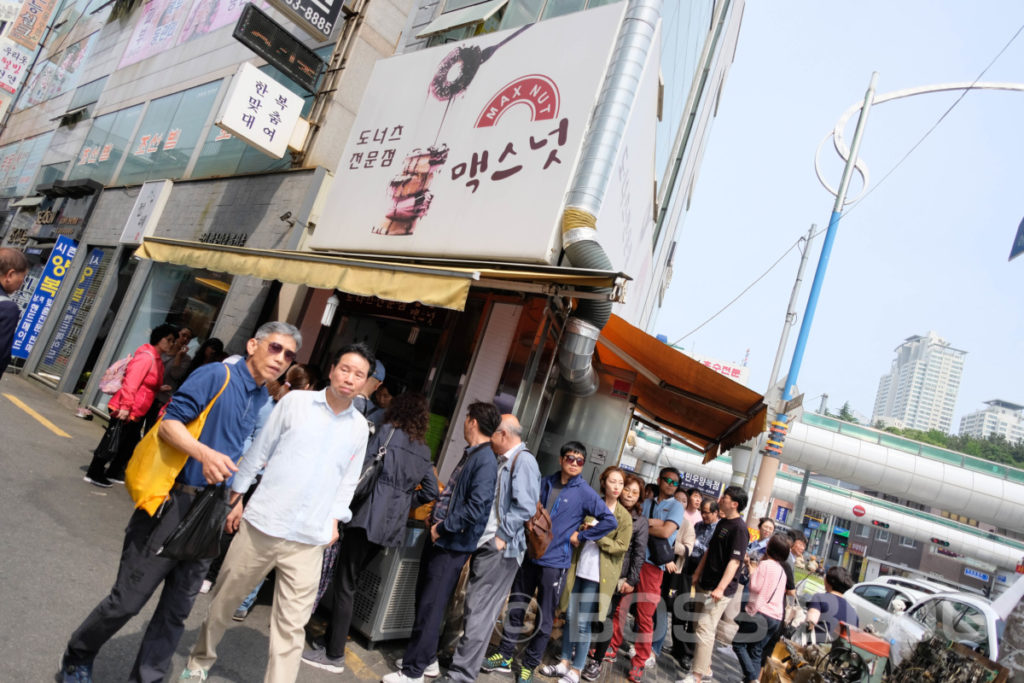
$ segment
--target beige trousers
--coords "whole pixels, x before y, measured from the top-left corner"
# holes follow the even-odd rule
[[[192,650],[187,665],[188,670],[202,669],[207,672],[217,659],[216,648],[236,609],[261,579],[275,568],[276,574],[269,638],[269,661],[264,679],[265,683],[293,683],[297,677],[304,645],[304,627],[309,617],[317,591],[322,566],[323,546],[316,546],[275,538],[260,532],[243,519],[238,532],[230,545],[213,591],[208,615],[200,629],[198,641]]]
[[[697,642],[692,672],[704,676],[711,674],[711,666],[712,656],[715,645],[717,625],[732,599],[728,598],[717,601],[711,598],[710,593],[697,589],[696,598],[702,602],[704,606],[696,625],[696,632]]]

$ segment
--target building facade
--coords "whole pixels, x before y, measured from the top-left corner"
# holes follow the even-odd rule
[[[895,349],[896,355],[889,373],[881,377],[873,411],[872,424],[927,431],[937,429],[947,433],[951,430],[957,395],[962,376],[966,352],[953,347],[933,331],[924,336],[916,335],[908,338]]]
[[[979,439],[986,439],[992,436],[1001,436],[1011,443],[1015,443],[1024,440],[1024,406],[999,399],[986,401],[987,408],[967,414],[961,418],[959,433]]]

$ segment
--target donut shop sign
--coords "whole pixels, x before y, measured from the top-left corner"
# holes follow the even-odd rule
[[[624,11],[623,2],[391,58],[377,62],[341,158],[337,162],[335,179],[311,242],[313,248],[550,263],[558,257],[561,210]],[[566,50],[566,35],[588,36]]]

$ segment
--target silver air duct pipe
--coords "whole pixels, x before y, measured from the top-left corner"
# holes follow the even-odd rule
[[[649,54],[662,7],[662,0],[630,0],[613,51],[609,67],[581,153],[581,158],[568,194],[562,221],[562,243],[566,255],[573,266],[592,269],[613,270],[613,265],[597,240],[597,219]],[[611,300],[579,300],[576,310],[567,322],[565,334],[559,353],[559,364],[562,377],[568,382],[570,393],[576,396],[591,396],[598,388],[598,379],[591,362],[597,340],[612,311]]]

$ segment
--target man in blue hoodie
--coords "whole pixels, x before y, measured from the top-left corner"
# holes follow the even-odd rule
[[[401,663],[401,670],[383,676],[382,683],[422,683],[425,669],[436,659],[442,617],[464,566],[477,546],[486,528],[494,497],[497,474],[497,460],[491,446],[491,438],[501,421],[501,416],[494,404],[477,402],[469,406],[464,424],[464,436],[468,445],[435,504],[430,521],[430,542],[425,546],[420,562],[415,595],[416,612],[410,640]]]
[[[546,649],[564,582],[565,573],[570,565],[573,545],[601,539],[617,527],[616,519],[599,494],[580,476],[586,459],[586,450],[582,443],[570,441],[561,447],[560,471],[541,479],[540,503],[546,507],[552,519],[552,539],[544,555],[538,559],[527,557],[520,568],[513,583],[503,638],[498,650],[483,662],[482,671],[512,673],[512,656],[522,633],[525,611],[533,594],[537,591],[538,613],[538,628],[529,639],[520,661],[519,683],[529,683]],[[588,516],[596,518],[596,523],[581,530],[582,521]]]

